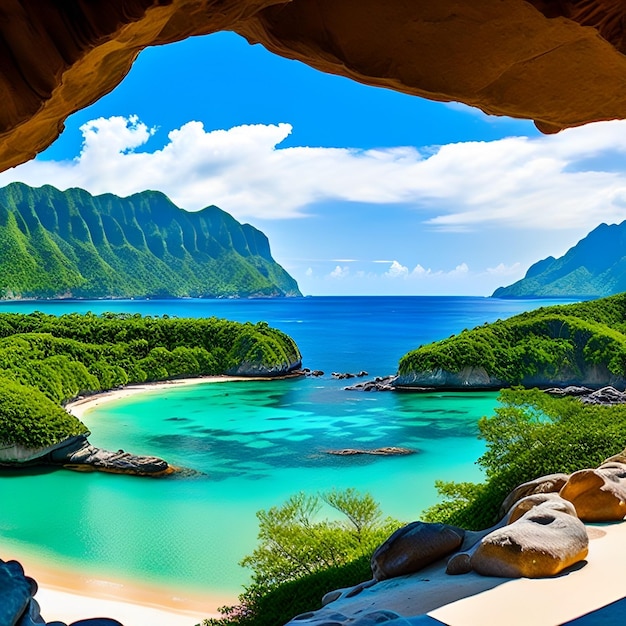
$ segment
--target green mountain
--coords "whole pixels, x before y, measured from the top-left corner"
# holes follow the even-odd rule
[[[62,192],[48,185],[35,189],[17,182],[0,189],[0,298],[26,298],[177,297],[265,297],[301,295],[296,282],[272,257],[267,237],[249,224],[241,224],[218,207],[210,206],[197,212],[187,212],[177,207],[161,192],[147,191],[123,198],[110,194],[94,196],[81,189],[72,189]]]
[[[551,257],[541,260],[530,267],[524,278],[509,286],[497,288],[492,297],[504,298],[543,297],[575,297],[586,298],[607,296],[626,291],[626,221],[618,225],[601,224],[558,259]]]

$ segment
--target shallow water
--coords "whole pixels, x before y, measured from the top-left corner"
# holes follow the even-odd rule
[[[162,456],[171,463],[201,472],[197,477],[154,480],[123,476],[56,471],[30,474],[10,472],[0,474],[0,537],[15,550],[29,550],[60,565],[100,576],[237,594],[248,575],[237,563],[256,546],[256,511],[283,503],[293,493],[352,487],[372,493],[386,514],[408,521],[416,519],[423,509],[436,501],[435,480],[480,480],[480,473],[475,463],[484,446],[476,437],[478,417],[492,413],[497,393],[455,393],[417,394],[348,392],[328,375],[320,379],[204,384],[150,392],[106,404],[84,415],[96,446]],[[263,319],[296,337],[308,366],[341,371],[369,370],[372,376],[394,372],[400,354],[418,345],[477,324],[538,305],[536,301],[489,301],[473,298],[308,298],[284,301],[231,301],[38,303],[30,308],[58,312],[74,310],[121,310],[146,314],[213,315],[252,321]],[[414,455],[398,457],[328,455],[326,450],[352,447],[373,448],[396,445],[416,450]],[[2,307],[16,311],[16,304]]]

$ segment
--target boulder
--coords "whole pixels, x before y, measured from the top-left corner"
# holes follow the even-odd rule
[[[514,578],[522,577],[535,578],[553,576],[574,564],[583,560],[587,556],[589,539],[584,525],[577,517],[572,515],[567,506],[553,500],[548,500],[533,507],[513,523],[493,531],[482,539],[471,557],[471,568],[481,575]]]
[[[572,502],[580,519],[586,522],[605,522],[622,520],[626,515],[626,480],[620,476],[621,470],[616,470],[609,463],[609,467],[581,470],[572,474],[560,492],[561,497]]]
[[[414,573],[456,550],[461,546],[465,533],[463,529],[440,523],[428,523],[417,521],[395,531],[382,545],[377,548],[372,557],[371,564],[374,579],[379,581],[395,577]]]
[[[569,476],[563,473],[557,473],[544,476],[524,483],[516,487],[504,500],[500,508],[500,517],[503,517],[516,502],[529,495],[545,493],[558,493],[568,480]]]

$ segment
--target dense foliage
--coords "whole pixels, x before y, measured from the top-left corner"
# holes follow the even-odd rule
[[[444,501],[430,508],[423,519],[430,521],[441,521],[472,529],[487,528],[497,521],[499,508],[506,495],[519,484],[547,474],[559,472],[570,473],[586,467],[596,467],[609,457],[621,451],[626,443],[626,405],[604,406],[587,405],[574,398],[555,398],[537,390],[508,389],[501,392],[500,405],[492,417],[481,419],[479,423],[480,437],[486,441],[487,451],[477,462],[485,470],[486,482],[479,484],[466,483],[437,483]]]
[[[489,375],[507,384],[516,384],[535,377],[544,377],[548,379],[575,378],[591,365],[601,365],[615,375],[623,378],[626,374],[626,293],[604,299],[569,305],[546,307],[478,327],[441,341],[420,347],[402,357],[398,368],[401,375],[440,369],[458,373],[465,367],[483,367]]]
[[[18,422],[27,414],[33,419],[55,419],[59,411],[66,414],[58,405],[81,393],[98,391],[129,383],[137,383],[183,377],[231,373],[243,365],[254,365],[257,373],[286,373],[300,362],[299,349],[291,338],[263,322],[243,324],[215,318],[190,319],[143,317],[139,315],[111,314],[69,314],[58,317],[37,312],[30,314],[0,314],[0,388],[11,390],[30,388],[32,393],[13,394],[10,410],[0,397],[0,443],[13,443],[19,431],[21,444],[35,446],[53,441],[43,436],[48,426],[37,429],[27,429]],[[67,428],[67,436],[83,426],[75,419]],[[18,411],[15,407],[20,396],[22,406]],[[52,404],[57,405],[58,411],[49,409]],[[7,379],[15,384],[7,386]]]
[[[383,517],[378,504],[367,494],[362,496],[352,489],[342,491],[333,491],[320,496],[308,496],[301,493],[291,497],[284,505],[257,513],[259,521],[259,545],[250,556],[243,559],[242,565],[252,569],[252,583],[240,597],[240,606],[222,608],[223,618],[205,620],[205,626],[267,626],[285,623],[297,614],[320,607],[320,601],[324,594],[338,588],[356,584],[371,579],[370,558],[376,547],[401,525],[398,521]],[[316,519],[324,503],[341,514],[340,519]]]
[[[84,190],[72,189],[62,192],[48,185],[35,189],[20,183],[13,183],[0,190],[0,297],[68,297],[90,298],[105,297],[189,296],[198,297],[300,295],[296,281],[272,258],[268,241],[264,234],[248,224],[241,224],[219,208],[212,206],[197,212],[188,212],[180,209],[160,192],[148,191],[124,198],[109,194],[94,197]]]
[[[84,434],[88,432],[85,426],[38,390],[0,377],[0,444],[9,442],[13,444],[31,448],[44,447],[58,443],[71,436]]]
[[[626,221],[618,225],[601,224],[559,258],[549,257],[538,262],[529,268],[524,278],[509,286],[498,288],[492,296],[501,298],[530,297],[601,297],[626,291],[626,274],[624,270],[626,242]]]

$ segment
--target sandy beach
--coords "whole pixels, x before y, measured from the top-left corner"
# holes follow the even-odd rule
[[[160,392],[165,389],[171,389],[172,387],[216,383],[244,381],[273,380],[272,379],[226,376],[201,376],[203,377],[186,378],[150,383],[133,384],[107,391],[80,397],[67,403],[64,407],[69,413],[80,419],[89,411],[105,403],[142,393]]]
[[[41,607],[42,616],[48,621],[59,620],[67,623],[90,617],[108,617],[116,619],[127,626],[194,626],[206,618],[218,615],[217,608],[224,605],[236,603],[236,597],[211,593],[195,594],[145,585],[134,581],[105,580],[98,576],[83,575],[65,571],[43,563],[36,556],[22,553],[12,553],[3,548],[1,559],[5,560],[16,559],[24,566],[26,574],[37,581],[39,589],[35,597]],[[91,410],[105,403],[141,393],[153,393],[179,386],[239,381],[259,380],[250,378],[219,376],[207,376],[152,383],[138,384],[79,398],[67,404],[64,409],[81,420]]]

